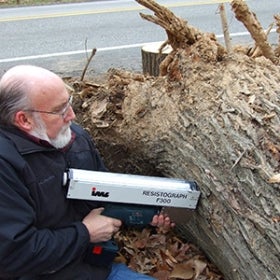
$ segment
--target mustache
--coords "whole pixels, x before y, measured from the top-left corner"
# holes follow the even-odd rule
[[[72,123],[71,121],[65,125],[61,128],[61,132],[66,132],[70,127]]]

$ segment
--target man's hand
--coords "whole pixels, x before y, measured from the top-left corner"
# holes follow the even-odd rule
[[[159,231],[165,233],[166,233],[172,228],[175,226],[175,223],[171,222],[170,218],[167,214],[161,213],[159,215],[155,215],[152,220],[151,225],[154,226],[158,227]]]
[[[95,243],[106,241],[110,240],[112,238],[113,234],[117,232],[119,229],[122,223],[120,220],[101,215],[101,214],[104,209],[105,208],[99,208],[92,210],[82,221],[87,228],[89,232],[90,238],[90,242]]]

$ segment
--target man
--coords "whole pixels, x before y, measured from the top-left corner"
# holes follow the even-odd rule
[[[66,200],[66,188],[62,184],[64,172],[69,168],[74,168],[103,171],[106,169],[89,135],[80,127],[72,122],[75,116],[71,106],[71,98],[61,78],[46,69],[29,65],[20,65],[12,68],[5,73],[0,81],[0,232],[0,279],[47,279],[54,280],[80,279],[82,280],[93,279],[97,280],[106,279],[114,280],[153,279],[148,276],[136,273],[121,264],[109,264],[105,266],[97,266],[85,260],[85,253],[90,244],[110,240],[114,234],[120,229],[121,224],[120,220],[101,215],[103,209],[96,203],[78,200]],[[161,215],[156,215],[151,224],[156,226],[171,227],[170,219]]]

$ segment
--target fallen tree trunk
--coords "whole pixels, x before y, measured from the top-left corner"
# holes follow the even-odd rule
[[[99,145],[105,158],[111,161],[112,169],[143,174],[153,168],[153,172],[170,177],[176,177],[196,180],[202,192],[202,196],[197,210],[190,216],[182,210],[173,211],[172,215],[177,221],[184,236],[199,246],[224,274],[226,279],[280,279],[279,270],[280,233],[279,220],[280,207],[279,194],[279,183],[268,183],[269,179],[280,171],[279,167],[280,151],[279,141],[280,111],[279,88],[279,68],[264,60],[257,62],[243,56],[230,58],[218,65],[195,63],[184,56],[184,65],[180,65],[184,75],[180,82],[170,82],[167,77],[155,78],[134,77],[122,72],[113,73],[108,83],[110,88],[101,88],[96,101],[89,100],[91,117],[81,121],[103,145]],[[116,161],[113,157],[123,159]],[[181,51],[180,58],[185,54]],[[128,167],[134,166],[134,170]]]
[[[265,280],[279,280],[280,246],[280,205],[279,186],[280,138],[279,134],[280,120],[280,82],[279,67],[270,60],[263,57],[253,59],[241,53],[234,52],[229,55],[219,51],[220,47],[213,38],[205,36],[203,40],[192,41],[188,40],[180,48],[177,40],[165,70],[167,75],[156,78],[122,71],[112,70],[107,83],[100,87],[77,84],[76,90],[80,96],[83,110],[78,119],[94,136],[111,170],[142,174],[159,174],[169,177],[184,178],[197,181],[202,194],[197,210],[190,214],[185,210],[169,210],[174,219],[177,220],[181,234],[198,245],[224,274],[225,279],[234,280],[260,279]]]

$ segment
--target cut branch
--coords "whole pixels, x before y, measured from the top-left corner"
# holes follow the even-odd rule
[[[81,77],[81,81],[85,80],[84,79],[84,77],[88,68],[89,65],[92,59],[96,53],[97,49],[96,51],[96,48],[92,49],[92,51],[90,57],[89,57],[85,66],[82,73]]]
[[[255,46],[253,49],[252,48],[248,54],[249,56],[253,57],[257,57],[262,55],[262,52],[258,46]],[[267,30],[266,32],[266,36],[268,36],[270,32],[273,27],[273,24],[271,24]]]
[[[250,33],[252,37],[255,41],[257,47],[259,47],[265,57],[271,60],[274,64],[278,65],[279,63],[279,58],[276,57],[274,53],[273,49],[270,45],[267,39],[267,36],[256,16],[255,14],[250,11],[246,3],[242,0],[234,0],[230,3],[237,19],[242,22],[247,29]]]
[[[274,17],[276,21],[276,31],[278,34],[278,45],[275,51],[275,54],[278,58],[280,55],[280,14],[276,15]]]
[[[190,45],[196,43],[198,35],[202,36],[202,33],[197,29],[189,25],[188,25],[187,21],[175,16],[171,11],[152,0],[135,0],[140,4],[148,8],[153,11],[155,16],[147,15],[140,13],[140,16],[144,19],[159,25],[165,29],[168,37],[169,43],[172,47],[174,49],[180,48],[184,48],[186,45]]]
[[[221,18],[222,25],[224,36],[226,48],[228,53],[231,53],[232,48],[231,46],[231,42],[229,30],[227,21],[225,9],[224,4],[220,4],[219,7]]]

